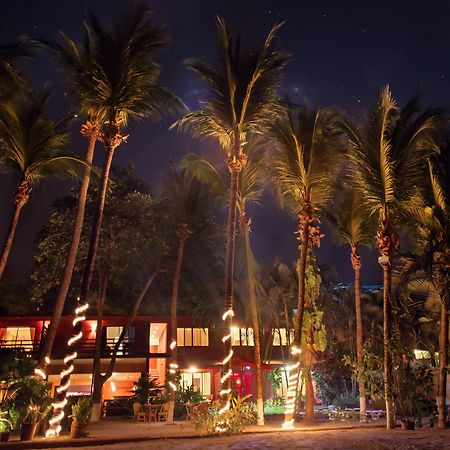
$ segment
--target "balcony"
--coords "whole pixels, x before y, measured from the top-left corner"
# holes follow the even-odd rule
[[[0,348],[21,349],[33,356],[37,356],[39,352],[41,344],[41,340],[0,340]],[[121,344],[117,354],[118,357],[145,357],[149,355],[147,352],[148,350],[137,345],[134,340],[125,338]],[[93,358],[95,349],[95,339],[82,339],[76,344],[76,349],[79,358]],[[110,358],[112,355],[116,341],[115,337],[103,340],[101,352],[102,358]],[[65,349],[59,345],[55,345],[52,355],[52,359],[62,359],[65,355]],[[152,356],[165,357],[167,354],[149,354]]]

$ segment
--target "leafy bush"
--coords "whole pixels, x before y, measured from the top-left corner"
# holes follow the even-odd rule
[[[90,397],[85,397],[78,399],[77,403],[73,404],[71,409],[72,411],[71,417],[78,422],[83,423],[88,423],[90,419],[92,411],[92,401]]]
[[[352,393],[346,393],[348,394],[343,394],[336,397],[335,398],[332,403],[335,406],[341,409],[350,408],[354,408],[359,407],[359,397],[351,394]]]
[[[255,422],[256,418],[251,404],[244,401],[252,396],[251,394],[244,397],[237,397],[233,399],[232,406],[229,410],[220,415],[219,414],[220,406],[213,406],[209,408],[207,414],[200,414],[192,418],[192,422],[195,429],[207,435],[230,434],[238,434],[242,432],[244,426]]]

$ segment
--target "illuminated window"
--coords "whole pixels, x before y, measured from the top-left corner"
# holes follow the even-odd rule
[[[177,345],[181,347],[182,346],[209,346],[208,328],[177,328]]]
[[[33,349],[33,343],[35,331],[35,328],[29,327],[7,327],[4,339],[10,344],[14,344],[15,346],[19,346],[25,349]]]
[[[188,389],[192,387],[192,390],[208,397],[211,393],[211,374],[208,372],[199,372],[183,371],[181,374],[181,378],[180,382],[183,388]]]
[[[427,351],[415,349],[414,351],[415,359],[430,359],[431,357],[431,355],[429,351]]]
[[[252,328],[244,328],[232,327],[231,331],[232,333],[231,342],[232,340],[232,346],[254,346],[254,336]]]
[[[119,339],[121,332],[122,334],[123,326],[106,326],[106,332],[107,346],[113,347]],[[135,335],[135,327],[130,327],[127,331],[123,340],[117,352],[117,355],[123,355],[128,354],[129,348],[129,344],[133,343]]]
[[[286,346],[293,342],[294,338],[294,330],[290,330],[290,342],[289,342],[286,328],[276,328],[272,330],[273,340],[273,346]]]

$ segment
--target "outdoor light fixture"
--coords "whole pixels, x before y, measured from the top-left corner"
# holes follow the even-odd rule
[[[187,372],[192,373],[196,373],[198,371],[197,367],[191,366],[187,371]]]
[[[225,404],[218,412],[219,416],[230,409],[230,402],[229,395],[231,392],[231,388],[223,389],[224,384],[232,374],[231,367],[221,378],[220,382],[222,386],[222,388],[219,393],[220,396],[224,396],[227,395],[227,400]],[[222,318],[223,321],[234,317],[234,312],[232,308],[228,308],[223,315]],[[222,361],[222,366],[228,363],[231,359],[233,354],[233,350],[231,348],[229,352]],[[232,336],[232,327],[230,327],[229,332],[223,336],[222,341],[224,343],[229,340]]]
[[[59,435],[61,427],[60,423],[64,417],[64,408],[67,403],[67,391],[70,385],[69,375],[74,371],[73,361],[78,357],[77,352],[74,350],[63,359],[65,367],[60,372],[60,385],[56,390],[57,396],[60,399],[53,403],[53,416],[49,421],[50,428],[47,431],[45,436],[48,437]],[[88,303],[83,304],[75,309],[75,317],[72,323],[73,326],[81,323],[86,319],[85,312],[89,307]],[[81,330],[80,332],[73,336],[66,342],[69,349],[84,335]]]
[[[296,398],[296,393],[300,372],[300,361],[290,366],[286,366],[285,370],[289,372],[288,385],[287,398],[285,406],[285,416],[291,416],[292,418],[283,422],[282,427],[284,429],[294,429],[294,418]],[[301,353],[301,349],[296,346],[292,346],[291,353],[293,356],[297,356]]]

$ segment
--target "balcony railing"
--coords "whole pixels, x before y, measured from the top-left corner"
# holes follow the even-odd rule
[[[35,356],[39,353],[41,342],[40,340],[0,340],[0,348],[21,349]],[[145,357],[147,349],[137,346],[134,340],[132,339],[125,338],[118,349],[117,356],[120,357]],[[82,339],[77,343],[76,350],[79,358],[91,358],[94,356],[95,348],[95,339]],[[107,358],[112,356],[116,342],[115,338],[110,338],[102,341],[101,354],[102,358]],[[52,353],[52,358],[60,359],[64,357],[65,348],[57,348],[60,346],[55,346]]]

